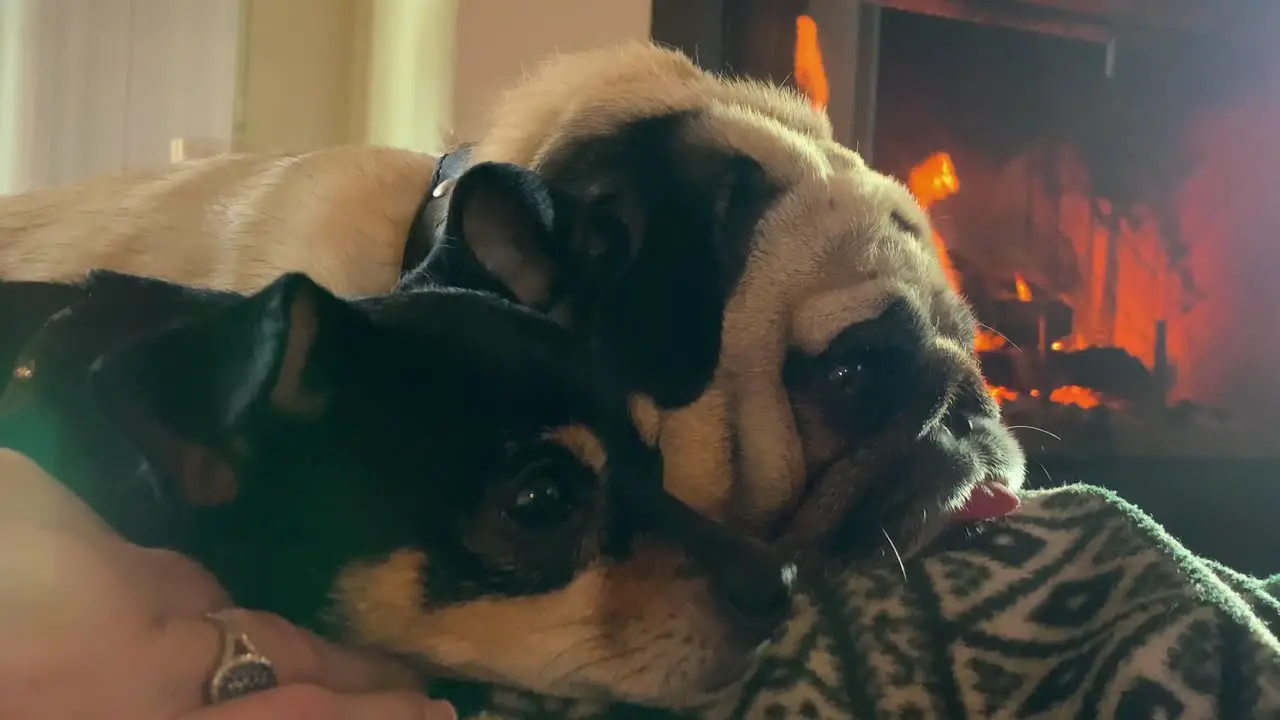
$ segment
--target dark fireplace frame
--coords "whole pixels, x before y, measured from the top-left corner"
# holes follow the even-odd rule
[[[1110,44],[1113,56],[1118,37],[1131,38],[1150,33],[1186,32],[1199,34],[1237,25],[1239,18],[1230,17],[1247,11],[1248,2],[1223,3],[1212,0],[1163,0],[1158,10],[1153,3],[1133,0],[652,0],[652,39],[682,50],[707,69],[789,84],[793,67],[795,17],[807,13],[817,22],[827,76],[832,90],[828,111],[837,140],[858,150],[870,163],[873,159],[881,9],[886,8]]]
[[[837,140],[871,157],[876,88],[880,5],[856,0],[653,0],[651,38],[682,50],[707,69],[761,79],[777,83],[790,83],[794,59],[794,19],[803,13],[813,16],[818,25],[827,75],[832,88],[853,88],[853,92],[833,92],[828,110]]]

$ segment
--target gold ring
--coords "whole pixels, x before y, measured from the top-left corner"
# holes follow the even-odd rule
[[[219,661],[206,685],[206,702],[212,705],[278,687],[278,677],[271,661],[260,653],[245,634],[230,627],[226,620],[215,612],[203,616],[218,628],[223,641],[223,648]]]

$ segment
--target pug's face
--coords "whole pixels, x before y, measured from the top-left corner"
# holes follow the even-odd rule
[[[973,347],[975,320],[968,306],[949,287],[933,249],[928,218],[901,184],[868,168],[857,154],[833,141],[826,120],[785,90],[711,77],[670,51],[641,46],[554,61],[507,98],[499,117],[508,117],[477,150],[478,160],[505,160],[533,168],[549,188],[542,239],[518,245],[473,249],[478,260],[527,302],[559,316],[586,338],[637,394],[633,415],[663,451],[666,486],[701,512],[805,552],[861,554],[895,543],[902,551],[928,538],[984,482],[1015,488],[1022,483],[1025,458],[986,391]],[[514,130],[522,115],[539,134]],[[553,116],[538,112],[544,105],[562,108]]]

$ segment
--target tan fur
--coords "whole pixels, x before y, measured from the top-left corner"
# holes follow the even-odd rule
[[[389,148],[339,147],[298,155],[232,155],[181,163],[170,167],[93,179],[79,184],[0,197],[0,278],[30,280],[75,280],[91,269],[105,268],[215,288],[249,291],[261,288],[286,271],[303,271],[336,293],[350,295],[386,292],[398,278],[407,231],[435,167],[433,157]]]
[[[629,407],[632,420],[645,443],[652,447],[656,446],[661,433],[661,417],[659,409],[651,398],[642,394],[633,394],[629,399]]]
[[[711,676],[731,681],[748,670],[749,649],[736,646],[702,580],[681,571],[683,559],[668,548],[642,547],[625,563],[593,565],[561,589],[541,595],[518,597],[488,597],[436,608],[421,592],[428,558],[419,552],[404,551],[347,568],[336,583],[334,595],[336,615],[348,623],[350,641],[412,656],[433,665],[473,677],[557,695],[616,698],[675,707],[705,701],[707,696],[688,692],[690,679]]]
[[[588,539],[583,549],[591,564],[566,587],[541,595],[517,597],[491,596],[454,604],[439,604],[425,594],[428,557],[419,551],[404,550],[346,567],[333,587],[334,610],[350,642],[410,656],[444,671],[559,695],[620,697],[639,702],[678,706],[704,699],[689,688],[708,676],[732,679],[747,668],[749,648],[737,647],[701,576],[684,571],[687,560],[671,548],[649,545],[617,565],[600,562],[595,544]],[[545,436],[566,448],[596,473],[603,473],[607,459],[603,445],[591,428],[577,424],[554,428]]]
[[[310,392],[304,385],[304,370],[318,331],[318,324],[313,296],[308,295],[294,300],[289,310],[290,316],[288,337],[275,384],[270,393],[270,402],[273,408],[284,413],[302,417],[315,418],[322,414],[327,403],[326,397]]]
[[[608,134],[625,121],[682,110],[698,110],[697,139],[709,145],[753,156],[784,189],[758,226],[753,253],[725,314],[720,363],[711,386],[692,405],[660,413],[644,399],[633,400],[632,412],[643,434],[659,442],[668,489],[705,514],[721,519],[732,509],[762,523],[793,500],[810,463],[836,443],[819,430],[799,431],[813,419],[793,406],[780,377],[786,348],[821,349],[848,324],[876,316],[892,296],[903,296],[935,316],[959,300],[949,289],[928,238],[929,220],[902,185],[868,168],[857,154],[833,141],[829,121],[794,92],[747,81],[730,81],[704,72],[680,54],[643,43],[552,59],[504,96],[475,157],[533,167],[587,136]],[[66,279],[98,266],[218,287],[254,290],[284,271],[301,269],[340,294],[386,291],[394,282],[405,234],[431,171],[431,159],[401,151],[343,148],[296,157],[227,158],[0,200],[0,278]],[[419,655],[440,664],[553,693],[582,694],[607,690],[626,698],[678,704],[689,702],[690,679],[744,659],[746,652],[731,646],[698,581],[680,578],[677,558],[650,548],[623,566],[594,566],[560,591],[530,598],[482,600],[438,609],[420,595],[426,558],[409,552],[348,570],[337,590],[338,603],[360,641]],[[891,219],[895,213],[919,230],[908,234]],[[735,446],[744,477],[733,478]],[[997,479],[1016,486],[1021,470]]]
[[[709,146],[735,150],[757,159],[786,190],[763,219],[756,235],[757,246],[725,316],[720,366],[710,389],[693,405],[665,413],[660,423],[667,486],[704,514],[722,518],[734,484],[741,484],[746,503],[734,509],[761,523],[789,503],[804,480],[806,451],[781,379],[781,363],[788,344],[819,352],[837,333],[854,322],[875,317],[893,295],[906,295],[924,308],[940,312],[939,303],[957,303],[928,239],[929,218],[902,184],[869,168],[859,155],[834,141],[828,120],[797,93],[749,80],[726,80],[699,69],[681,53],[640,43],[551,59],[502,98],[494,115],[494,125],[474,151],[478,160],[502,160],[532,167],[588,136],[605,136],[627,121],[678,111],[699,110],[698,138]],[[731,478],[731,435],[743,454],[745,478]],[[890,218],[896,213],[921,232],[907,235]],[[1021,475],[1003,479],[1017,485]]]
[[[607,455],[603,445],[594,432],[586,426],[575,424],[554,429],[547,434],[547,439],[568,449],[579,461],[599,474],[604,472],[607,459]]]

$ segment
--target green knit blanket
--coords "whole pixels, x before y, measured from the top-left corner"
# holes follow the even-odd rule
[[[743,691],[702,713],[707,718],[817,718],[921,720],[928,718],[1079,718],[1083,719],[1280,718],[1280,605],[1265,583],[1191,555],[1143,513],[1106,491],[1078,485],[1028,495],[1019,514],[981,529],[962,528],[905,566],[865,568],[834,575],[804,590],[784,639],[771,649]],[[461,712],[491,718],[614,718],[663,716],[634,708],[591,706],[488,688],[459,700]]]

